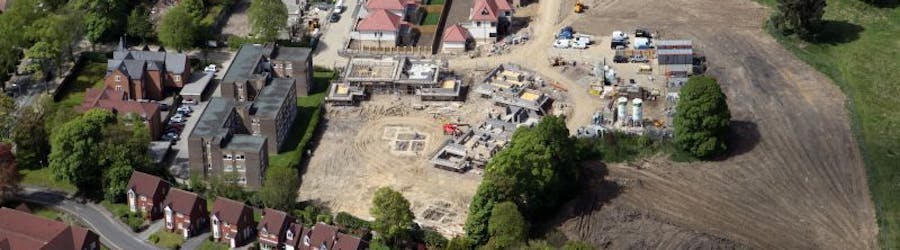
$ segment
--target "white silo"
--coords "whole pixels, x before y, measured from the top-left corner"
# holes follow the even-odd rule
[[[632,120],[635,125],[640,125],[642,121],[643,117],[642,116],[642,99],[638,98],[636,98],[632,100]]]
[[[620,97],[617,102],[617,110],[618,108],[617,118],[620,122],[624,123],[627,119],[626,111],[628,99],[625,97]]]

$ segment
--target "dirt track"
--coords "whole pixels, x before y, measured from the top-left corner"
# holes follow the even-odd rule
[[[604,1],[588,1],[589,11],[580,18],[570,18],[557,26],[573,21],[574,30],[606,35],[616,29],[627,30],[641,27],[663,31],[664,37],[692,39],[710,61],[710,74],[718,78],[728,98],[737,138],[729,158],[718,161],[695,164],[675,164],[659,159],[643,164],[643,170],[625,166],[610,166],[610,178],[641,184],[628,186],[605,208],[587,213],[581,211],[560,226],[568,234],[599,244],[602,231],[572,224],[583,224],[617,213],[618,205],[633,207],[673,224],[733,240],[753,248],[770,249],[871,249],[877,247],[874,209],[870,199],[862,160],[849,126],[848,116],[844,107],[845,97],[830,80],[790,54],[760,28],[768,12],[764,7],[747,0],[684,0],[662,1],[638,0],[630,1],[608,0]],[[696,237],[674,235],[659,242],[653,248],[671,246],[695,246]],[[623,238],[613,248],[641,247],[645,242]],[[622,222],[613,227],[628,228],[630,222]]]

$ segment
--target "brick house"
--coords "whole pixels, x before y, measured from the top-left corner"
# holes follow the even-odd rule
[[[149,131],[149,135],[154,139],[159,137],[162,131],[162,125],[160,108],[158,103],[146,102],[135,102],[124,99],[123,93],[115,91],[111,89],[91,88],[86,91],[84,101],[81,106],[77,109],[80,112],[85,112],[91,109],[99,108],[108,110],[118,115],[133,114],[140,118]]]
[[[285,236],[290,226],[296,219],[282,211],[269,208],[265,208],[262,213],[262,217],[257,227],[258,237],[261,249],[267,250],[276,249],[284,249]]]
[[[64,250],[68,249],[77,250],[95,250],[100,249],[101,244],[98,235],[91,231],[79,226],[71,226],[61,222],[47,219],[20,211],[6,208],[0,208],[0,249],[22,249],[55,250]]]
[[[189,80],[191,73],[186,54],[160,51],[145,51],[127,50],[121,45],[113,54],[113,58],[107,61],[107,73],[104,79],[104,87],[123,93],[124,98],[130,100],[163,100],[164,88],[181,88]]]
[[[163,214],[161,205],[165,199],[170,187],[169,183],[156,176],[134,170],[126,188],[126,198],[130,212],[141,212],[144,217],[149,220],[155,220],[161,218]]]
[[[165,226],[168,231],[181,234],[184,238],[188,238],[198,234],[206,230],[209,216],[206,199],[194,193],[185,191],[177,188],[172,188],[163,203],[163,207],[165,218]]]
[[[228,243],[232,249],[250,242],[255,234],[254,230],[256,224],[253,219],[253,213],[252,208],[241,202],[236,201],[221,197],[217,197],[213,205],[212,212],[210,215],[211,220],[213,237],[216,241]]]
[[[292,223],[286,233],[285,249],[288,250],[355,250],[368,249],[368,243],[357,237],[339,232],[338,228],[322,223],[318,223],[311,228],[305,228],[302,224]]]

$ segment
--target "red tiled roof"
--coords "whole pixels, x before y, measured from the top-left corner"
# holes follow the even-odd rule
[[[213,205],[212,214],[216,215],[220,221],[226,222],[230,224],[238,224],[241,216],[245,210],[249,210],[251,208],[244,203],[221,197],[217,197]]]
[[[167,195],[163,206],[168,206],[174,211],[185,215],[191,217],[195,207],[199,204],[206,203],[206,200],[195,193],[189,192],[176,188],[171,188]]]
[[[61,222],[50,220],[16,210],[5,208],[0,208],[0,242],[5,242],[0,245],[8,245],[10,249],[80,249],[89,235],[93,233],[83,228],[67,225]]]
[[[294,219],[285,213],[285,212],[269,208],[265,208],[263,211],[262,218],[258,225],[257,229],[261,232],[264,226],[270,234],[280,235],[282,229],[286,229],[288,224]]]
[[[405,9],[405,1],[397,0],[368,0],[365,7],[369,10],[381,9],[392,10],[401,10]]]
[[[134,189],[137,194],[145,196],[151,198],[156,197],[158,192],[167,192],[170,186],[168,183],[156,176],[137,171],[133,171],[133,173],[130,179],[128,184],[127,189]]]
[[[378,9],[369,14],[369,15],[359,22],[357,29],[359,31],[395,31],[399,30],[401,23],[401,17],[393,14],[387,11],[382,9]]]
[[[105,88],[101,89],[97,88],[90,88],[85,94],[85,98],[80,109],[79,110],[83,112],[95,108],[101,108],[122,114],[135,113],[142,117],[148,119],[159,111],[159,104],[157,103],[139,102],[124,100],[122,93],[116,91],[109,88]]]
[[[457,24],[450,27],[446,32],[443,37],[443,42],[465,42],[471,37],[468,30]]]
[[[477,21],[497,21],[499,16],[498,12],[498,8],[494,0],[475,0],[475,3],[470,14],[470,20]]]

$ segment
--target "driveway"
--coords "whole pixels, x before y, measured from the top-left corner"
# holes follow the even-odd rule
[[[30,188],[26,187],[19,193],[18,198],[22,200],[39,204],[61,210],[74,216],[85,223],[90,229],[99,235],[102,243],[107,246],[114,249],[130,250],[135,249],[159,249],[142,240],[114,218],[110,217],[99,205],[91,203],[83,204],[69,199],[62,193],[35,188]]]
[[[191,106],[194,111],[188,119],[180,135],[180,139],[173,145],[172,149],[175,153],[175,158],[168,171],[180,182],[186,182],[190,176],[190,171],[188,163],[189,158],[188,151],[188,138],[204,111],[208,103],[206,100],[195,105]]]
[[[336,23],[329,23],[326,15],[321,19],[324,24],[321,35],[314,54],[313,61],[313,65],[331,68],[342,66],[346,63],[346,60],[338,55],[338,51],[342,48],[344,44],[349,37],[353,25],[360,9],[361,4],[361,0],[347,0],[344,2],[346,9],[343,13],[341,19]]]

